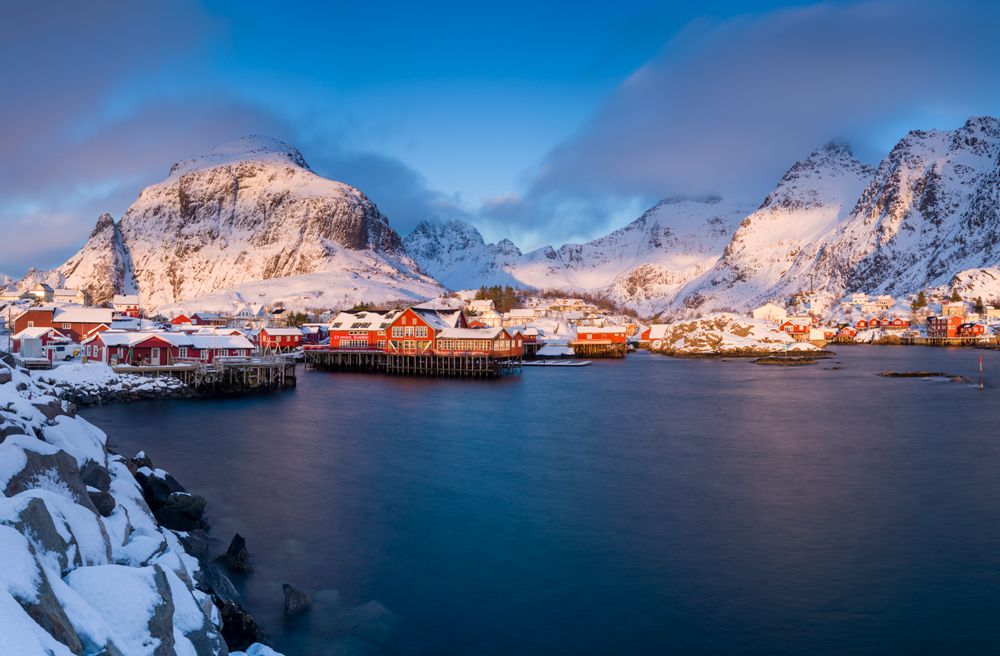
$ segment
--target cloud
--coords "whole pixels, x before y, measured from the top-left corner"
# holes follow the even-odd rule
[[[892,142],[910,128],[957,127],[968,115],[1000,112],[1000,41],[994,37],[1000,25],[1000,10],[991,4],[878,1],[819,5],[733,18],[722,22],[695,21],[668,43],[662,51],[621,85],[604,106],[577,134],[550,152],[518,203],[484,209],[484,223],[502,224],[509,231],[529,230],[550,219],[550,232],[595,235],[605,228],[607,199],[641,199],[647,202],[670,195],[737,194],[759,200],[792,163],[832,137],[846,137],[861,155],[876,160],[885,155]]]

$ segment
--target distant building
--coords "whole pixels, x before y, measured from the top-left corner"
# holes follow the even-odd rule
[[[122,314],[133,317],[140,317],[140,300],[138,295],[114,295],[112,304],[115,311]]]
[[[54,292],[52,287],[45,283],[38,283],[27,292],[37,301],[40,302],[52,302],[53,300]]]
[[[89,305],[89,296],[84,290],[63,288],[55,288],[52,297],[53,302],[62,303],[70,303],[82,305]]]
[[[962,316],[933,316],[928,318],[927,337],[931,339],[953,338],[958,336],[959,326],[965,322]]]
[[[965,303],[960,301],[955,302],[942,303],[942,310],[941,314],[946,317],[954,317],[952,316],[964,317],[967,311],[967,307]]]

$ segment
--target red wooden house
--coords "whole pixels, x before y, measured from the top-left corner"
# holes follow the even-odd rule
[[[188,324],[195,325],[190,316],[180,314],[171,319],[170,323],[175,326]]]
[[[440,331],[450,328],[468,328],[467,320],[461,310],[410,307],[401,312],[392,319],[387,327],[387,340],[386,351],[392,353],[430,353],[434,348],[434,340]]]
[[[910,327],[910,320],[898,317],[894,317],[889,324],[888,328],[894,330],[904,330]]]
[[[113,319],[113,310],[103,308],[90,308],[78,306],[69,306],[65,307],[45,307],[28,309],[14,320],[13,330],[15,334],[31,327],[45,327],[56,328],[66,337],[72,341],[79,342],[95,329],[102,326],[106,327],[110,325]]]
[[[26,338],[30,338],[39,339],[43,347],[53,342],[64,342],[68,341],[67,337],[55,328],[45,327],[28,327],[12,336],[12,346],[14,354],[21,352],[21,341]]]
[[[628,335],[628,329],[624,326],[606,326],[602,327],[594,326],[578,326],[576,341],[583,342],[604,342],[614,344],[622,344],[626,343]]]
[[[809,323],[799,322],[788,320],[783,323],[779,326],[779,330],[783,331],[790,335],[797,336],[808,335],[811,327]]]
[[[846,338],[853,338],[857,335],[858,329],[855,327],[848,325],[844,325],[838,332],[838,336]]]
[[[383,350],[387,348],[388,340],[388,330],[393,320],[400,314],[395,311],[389,313],[367,312],[360,312],[356,313],[344,312],[337,315],[329,324],[329,344],[331,349],[352,350]]]
[[[449,356],[464,355],[480,355],[499,358],[520,357],[523,353],[523,344],[520,335],[512,335],[506,330],[502,328],[444,328],[436,333],[433,351],[435,355]]]
[[[986,325],[979,323],[963,323],[958,328],[958,337],[977,337],[986,334]]]
[[[965,322],[962,316],[933,316],[928,318],[928,325],[927,336],[932,339],[943,338],[953,338],[958,336],[959,326]]]
[[[282,328],[268,327],[263,329],[258,333],[257,340],[259,348],[264,351],[273,352],[287,352],[295,349],[301,346],[303,336],[301,331],[297,328]]]

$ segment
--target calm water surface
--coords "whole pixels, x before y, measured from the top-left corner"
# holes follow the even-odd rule
[[[213,535],[224,544],[235,530],[246,535],[259,572],[238,582],[250,608],[288,654],[365,653],[376,643],[385,654],[763,654],[998,653],[1000,637],[1000,354],[984,353],[986,368],[998,378],[982,393],[972,384],[877,377],[878,370],[930,369],[975,376],[979,351],[910,347],[839,347],[835,361],[802,368],[761,367],[742,361],[679,360],[645,354],[574,370],[532,370],[498,381],[463,381],[302,372],[297,390],[270,396],[220,401],[153,402],[89,409],[83,414],[109,432],[113,444],[128,455],[142,448],[188,487],[208,497]],[[368,607],[336,615],[327,601],[297,625],[281,620],[283,581],[328,598],[335,589],[344,609],[377,599],[399,620],[387,640],[382,631],[391,623]],[[352,636],[329,648],[329,632]]]

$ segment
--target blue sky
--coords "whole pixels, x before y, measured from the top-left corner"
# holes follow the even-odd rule
[[[509,237],[523,247],[591,238],[626,223],[661,196],[716,193],[759,199],[793,161],[830,138],[847,138],[861,157],[876,162],[910,128],[955,127],[971,114],[1000,114],[998,11],[991,3],[874,2],[836,3],[718,2],[325,3],[207,2],[144,3],[104,2],[9,6],[0,29],[0,229],[0,272],[18,276],[28,266],[53,267],[78,248],[102,211],[118,218],[142,187],[164,177],[171,163],[243,134],[268,134],[297,145],[317,172],[358,186],[375,200],[402,234],[424,218],[465,218],[491,238]]]

